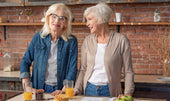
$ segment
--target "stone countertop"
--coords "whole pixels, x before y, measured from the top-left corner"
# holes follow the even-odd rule
[[[164,99],[157,99],[143,98],[133,98],[137,101],[167,101]],[[23,101],[24,99],[24,95],[22,94],[19,95],[14,97],[6,101]],[[44,93],[46,94],[44,94],[44,99],[47,99],[43,101],[54,101],[53,97],[54,99],[54,97],[49,94]],[[73,98],[68,101],[80,101],[85,97],[87,98],[87,96],[75,96]],[[103,98],[103,100],[98,100],[101,101],[105,101],[103,97],[92,97],[94,100],[88,100],[91,101],[96,101],[95,98],[101,98],[102,99]],[[32,101],[37,101],[35,99],[35,95],[32,96]],[[88,98],[90,98],[89,96]],[[83,101],[85,101],[84,99]]]

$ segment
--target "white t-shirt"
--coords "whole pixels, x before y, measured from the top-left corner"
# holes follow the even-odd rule
[[[98,42],[97,50],[95,58],[95,62],[92,75],[91,76],[89,80],[87,81],[95,85],[107,85],[108,83],[108,79],[107,74],[105,69],[104,60],[105,49],[107,44],[99,44]]]
[[[57,49],[58,45],[58,40],[54,41],[56,42],[52,41],[51,42],[51,47],[50,52],[48,58],[46,70],[45,79],[45,84],[47,84],[53,86],[57,85],[57,51],[58,47]]]

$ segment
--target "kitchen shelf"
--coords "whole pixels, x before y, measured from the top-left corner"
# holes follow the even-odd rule
[[[122,22],[120,23],[110,23],[110,25],[170,25],[170,22]]]
[[[170,22],[121,22],[119,23],[109,23],[109,25],[170,25]],[[0,23],[0,26],[33,26],[31,25],[40,26],[44,24],[45,23],[39,22],[41,23]],[[72,23],[73,26],[80,25],[86,25],[86,23]]]
[[[122,22],[118,23],[109,23],[109,25],[113,25],[117,27],[117,32],[120,32],[120,26],[125,25],[130,25],[131,26],[136,25],[140,25],[138,26],[143,25],[166,25],[170,26],[170,22]],[[44,23],[40,22],[41,23],[0,23],[0,26],[3,26],[4,28],[4,40],[6,40],[6,26],[43,26]],[[85,23],[70,23],[74,26],[80,26],[80,25],[84,26],[87,24]]]
[[[142,22],[144,23],[138,22],[122,22],[118,23],[109,23],[109,25],[170,25],[170,22]],[[72,25],[86,25],[86,23],[72,23]]]

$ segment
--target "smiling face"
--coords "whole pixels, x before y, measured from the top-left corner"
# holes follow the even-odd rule
[[[86,22],[86,24],[88,28],[89,28],[91,33],[96,34],[98,33],[100,29],[100,25],[98,24],[98,20],[96,16],[92,13],[90,13],[86,15],[87,24]]]
[[[49,15],[49,23],[50,31],[53,32],[61,32],[65,30],[67,26],[67,20],[66,15],[63,10],[59,9]]]

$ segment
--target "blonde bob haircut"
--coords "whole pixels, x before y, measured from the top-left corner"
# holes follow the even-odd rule
[[[84,17],[85,17],[89,14],[91,13],[94,14],[95,18],[96,16],[98,20],[98,24],[104,23],[108,23],[110,19],[112,13],[112,9],[106,4],[104,3],[98,3],[97,5],[90,7],[86,8],[85,12],[84,13]]]
[[[44,38],[50,33],[49,20],[50,14],[51,14],[57,10],[63,10],[66,15],[67,21],[67,27],[62,31],[61,36],[62,37],[64,41],[68,41],[68,39],[72,38],[69,36],[71,33],[71,27],[72,15],[70,10],[67,6],[62,3],[57,3],[52,5],[48,8],[48,9],[45,15],[45,21],[44,25],[42,29],[41,37]]]

